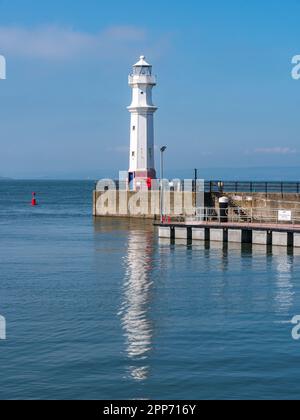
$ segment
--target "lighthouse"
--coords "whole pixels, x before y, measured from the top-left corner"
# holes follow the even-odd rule
[[[131,115],[130,130],[130,144],[129,173],[128,178],[130,189],[138,189],[142,185],[150,186],[151,180],[156,178],[154,151],[154,114],[158,108],[153,105],[152,94],[152,90],[156,83],[156,78],[152,73],[152,65],[146,61],[145,56],[141,56],[139,61],[133,67],[133,72],[129,76],[129,85],[132,89],[132,102],[128,109]]]

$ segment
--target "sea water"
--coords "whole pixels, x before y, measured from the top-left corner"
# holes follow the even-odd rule
[[[0,315],[6,320],[6,340],[0,340],[0,399],[251,399],[255,398],[288,399],[300,397],[300,341],[293,340],[291,319],[300,312],[300,251],[291,252],[285,248],[247,246],[180,242],[175,245],[159,239],[152,222],[122,219],[101,218],[94,220],[92,216],[92,182],[4,181],[0,183]],[[36,192],[39,206],[35,208],[30,205],[32,192]]]

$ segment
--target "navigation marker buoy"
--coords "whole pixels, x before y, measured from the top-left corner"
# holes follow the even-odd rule
[[[37,206],[36,194],[34,191],[32,194],[32,201],[31,202],[32,206]]]

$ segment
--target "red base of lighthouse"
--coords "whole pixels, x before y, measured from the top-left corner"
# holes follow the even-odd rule
[[[152,187],[152,181],[156,179],[156,171],[154,170],[150,170],[148,171],[138,171],[133,173],[129,173],[129,181],[130,189],[133,190],[146,190],[144,189],[150,190]]]
[[[152,170],[144,171],[139,171],[135,172],[135,177],[138,178],[145,179],[149,178],[152,179],[156,179],[156,172],[153,168]]]

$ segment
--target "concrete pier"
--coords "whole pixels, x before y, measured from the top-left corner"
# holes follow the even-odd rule
[[[248,230],[238,229],[229,229],[228,232],[228,242],[235,243],[252,243],[252,231]]]
[[[278,246],[292,247],[293,245],[294,240],[293,239],[293,234],[292,234],[289,232],[273,232],[272,237],[272,244]]]
[[[300,248],[300,225],[275,225],[253,224],[231,224],[203,222],[198,224],[189,225],[185,224],[170,224],[158,225],[160,238],[172,239],[176,240],[212,242],[239,244],[247,243],[257,246],[267,247],[271,245],[276,246]]]
[[[295,247],[299,247],[300,249],[300,233],[294,233],[294,235],[293,242],[294,240],[293,246]]]
[[[254,230],[252,234],[252,242],[253,244],[262,245],[271,245],[272,243],[272,233],[271,231],[261,230]]]
[[[225,229],[217,229],[214,228],[210,229],[210,241],[219,242],[225,242],[225,244],[228,240],[228,231]]]
[[[171,231],[170,227],[160,227],[159,230],[159,237],[162,238],[171,238]]]
[[[192,228],[192,238],[193,240],[208,241],[210,240],[210,230],[205,228]],[[300,237],[299,240],[300,242]]]
[[[179,227],[175,227],[175,239],[183,239],[187,240],[188,238],[188,229],[186,228]]]

